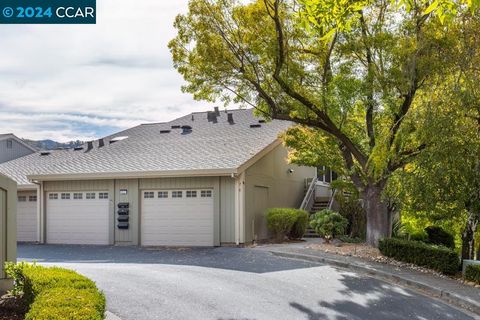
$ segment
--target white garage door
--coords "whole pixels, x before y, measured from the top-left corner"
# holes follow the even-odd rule
[[[189,190],[150,190],[142,192],[142,224],[141,228],[142,240],[142,245],[149,246],[153,246],[157,245],[162,246],[214,246],[214,233],[213,222],[214,210],[212,190]]]
[[[95,192],[52,192],[47,194],[47,210],[46,214],[47,218],[47,243],[60,244],[109,244],[109,197],[107,192]]]
[[[17,211],[17,241],[24,242],[33,242],[38,241],[37,236],[37,197],[36,192],[23,192],[18,194]]]

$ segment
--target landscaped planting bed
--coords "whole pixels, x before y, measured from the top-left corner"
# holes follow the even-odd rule
[[[469,281],[475,282],[475,283],[480,285],[480,265],[469,265],[466,267],[465,274],[465,278],[468,282]]]
[[[24,318],[27,320],[58,320],[62,319],[81,320],[99,320],[104,319],[105,307],[105,297],[97,288],[93,281],[71,270],[54,267],[49,268],[41,266],[26,264],[19,265],[10,267],[11,274],[14,278],[17,287],[14,290],[17,294],[21,292],[25,303],[28,307],[28,311]]]
[[[451,275],[455,274],[459,271],[460,261],[456,252],[446,247],[426,244],[421,242],[390,238],[392,239],[384,239],[379,242],[379,249],[382,254],[388,257],[391,257],[397,260],[406,262],[436,270],[445,274]]]

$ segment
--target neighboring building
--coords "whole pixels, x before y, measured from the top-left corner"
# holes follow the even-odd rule
[[[18,237],[19,241],[37,241],[43,243],[133,245],[212,246],[247,243],[268,237],[264,212],[268,207],[299,207],[305,193],[305,181],[316,176],[316,168],[294,166],[287,162],[288,152],[277,136],[293,124],[282,121],[267,122],[254,116],[252,110],[217,111],[194,113],[169,122],[141,125],[87,144],[79,148],[36,153],[0,165],[0,172],[16,180],[19,185],[18,197],[19,201]]]
[[[6,291],[11,289],[13,282],[11,279],[6,280],[6,275],[4,271],[4,263],[8,261],[11,262],[16,262],[16,203],[17,191],[15,182],[0,174],[0,295]]]
[[[31,154],[37,151],[37,150],[26,143],[14,135],[12,134],[0,134],[0,163],[6,162],[12,160]]]

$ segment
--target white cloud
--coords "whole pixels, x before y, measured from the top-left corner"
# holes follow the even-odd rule
[[[173,24],[175,16],[187,10],[187,0],[168,1],[148,0],[137,1],[117,0],[97,0],[97,25],[3,25],[0,29],[0,124],[0,132],[13,132],[20,136],[33,139],[53,138],[62,141],[74,139],[86,139],[103,135],[102,126],[121,130],[140,123],[166,121],[190,112],[205,110],[213,107],[203,102],[194,102],[190,95],[181,93],[182,78],[173,67],[167,44],[175,35]]]

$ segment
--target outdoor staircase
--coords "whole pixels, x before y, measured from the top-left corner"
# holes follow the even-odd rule
[[[315,200],[310,210],[310,217],[317,212],[328,208],[329,204],[329,200]],[[319,236],[309,225],[304,236],[306,238],[318,238]]]

